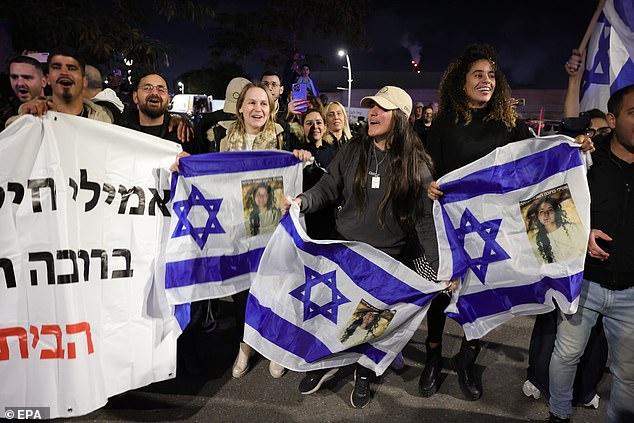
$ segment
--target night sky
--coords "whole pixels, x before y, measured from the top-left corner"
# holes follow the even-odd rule
[[[404,45],[420,44],[420,66],[423,72],[442,72],[452,58],[460,54],[470,42],[488,42],[498,50],[501,65],[513,88],[566,88],[566,77],[563,64],[573,48],[578,46],[596,6],[597,0],[548,0],[475,2],[471,1],[454,1],[420,2],[391,0],[386,2],[373,1],[366,21],[368,50],[347,48],[355,71],[407,71],[411,69],[412,53]],[[173,47],[170,69],[164,69],[168,77],[175,78],[183,72],[209,65],[207,50],[210,41],[206,31],[182,20],[171,23],[155,23],[148,33]],[[335,54],[338,49],[347,47],[340,44],[334,34],[330,39],[308,40],[300,47],[311,63],[315,73],[340,69],[342,62]],[[243,63],[244,68],[255,78],[263,69],[262,63],[255,59]],[[322,56],[323,64],[316,58]]]

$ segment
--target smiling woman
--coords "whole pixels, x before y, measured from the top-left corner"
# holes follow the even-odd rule
[[[273,102],[268,89],[261,82],[255,82],[245,85],[238,98],[236,109],[238,111],[236,120],[220,143],[220,151],[258,150],[263,149],[279,149],[283,145],[282,138],[283,127],[275,123],[274,116],[271,112]]]
[[[517,114],[510,101],[510,88],[499,66],[496,53],[492,46],[475,44],[468,47],[462,56],[455,59],[450,63],[441,80],[439,114],[433,122],[428,135],[428,147],[436,167],[435,178],[439,177],[483,157],[498,147],[530,137],[530,133],[526,125],[517,118]],[[427,358],[419,383],[421,396],[428,397],[437,392],[442,364],[441,347],[445,321],[444,310],[449,303],[449,296],[439,295],[433,300],[427,315],[428,335],[426,342]],[[454,357],[454,366],[458,374],[461,391],[468,400],[478,400],[482,394],[481,385],[473,371],[475,361],[480,349],[478,339],[469,341],[464,338],[459,354]],[[435,181],[428,187],[428,196],[435,201],[443,194]]]
[[[368,128],[342,146],[325,173],[314,186],[301,194],[293,201],[300,205],[300,210],[308,216],[329,206],[342,204],[335,218],[335,231],[331,238],[365,242],[407,265],[412,266],[408,242],[413,238],[419,243],[432,266],[437,267],[437,246],[431,211],[431,202],[424,196],[426,184],[431,180],[431,161],[408,121],[412,108],[412,100],[407,92],[397,86],[385,86],[375,95],[362,98],[361,105],[368,108]],[[356,408],[364,408],[369,403],[371,395],[370,386],[371,370],[358,364],[355,370],[355,385],[350,397],[351,405]],[[333,377],[338,369],[324,369],[308,372],[300,384],[299,389],[302,394],[315,393],[325,381]],[[323,116],[315,112],[307,114],[305,121],[305,132],[312,140],[323,135]],[[289,201],[281,204],[284,212],[290,205]]]

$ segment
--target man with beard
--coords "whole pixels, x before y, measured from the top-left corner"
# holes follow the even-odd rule
[[[95,120],[112,123],[112,118],[102,107],[83,97],[82,92],[87,84],[87,80],[84,73],[85,63],[81,56],[70,48],[61,48],[54,51],[49,55],[48,62],[49,73],[48,78],[52,91],[52,97],[38,97],[22,104],[18,110],[19,115],[28,114],[42,116],[49,110],[80,116]],[[6,122],[7,126],[19,116],[13,116]]]
[[[142,76],[139,80],[135,90],[132,94],[132,100],[137,106],[138,110],[131,112],[128,118],[127,127],[136,130],[168,140],[178,143],[180,143],[177,129],[170,131],[170,121],[171,115],[167,112],[169,103],[169,92],[167,83],[164,77],[156,73],[149,73]],[[195,141],[191,142],[183,142],[183,150],[191,154],[199,153],[200,146],[198,142]]]
[[[42,65],[34,58],[27,56],[16,56],[9,61],[9,75],[11,87],[16,97],[11,97],[6,105],[0,111],[0,130],[4,128],[6,120],[12,116],[18,114],[18,109],[21,104],[43,95],[47,81],[42,69]]]
[[[434,113],[431,105],[427,106],[423,106],[421,113],[421,118],[416,120],[414,123],[414,128],[419,137],[423,143],[424,147],[427,147],[427,133],[431,127]]]

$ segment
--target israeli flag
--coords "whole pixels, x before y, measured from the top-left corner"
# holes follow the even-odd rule
[[[189,156],[180,160],[180,173],[172,179],[172,215],[166,251],[165,286],[170,304],[182,304],[203,299],[224,297],[248,289],[254,276],[265,248],[281,217],[279,205],[283,197],[297,195],[302,189],[302,163],[290,153],[281,151],[242,151]]]
[[[605,111],[607,110],[607,102],[611,94],[621,88],[634,84],[634,31],[634,2],[630,0],[607,0],[588,44],[586,60],[586,68],[581,89],[580,110],[589,110],[595,108]]]
[[[444,194],[433,206],[440,254],[438,280],[463,279],[446,312],[462,325],[468,339],[479,338],[514,316],[545,313],[553,309],[553,298],[565,313],[575,313],[582,282],[585,253],[589,230],[589,208],[590,200],[585,168],[578,144],[568,137],[556,135],[548,137],[529,139],[498,148],[483,158],[444,176],[438,181]]]
[[[294,371],[304,371],[343,366],[357,362],[381,375],[411,338],[424,317],[430,301],[445,285],[425,280],[404,265],[370,246],[359,242],[310,240],[299,223],[299,206],[293,205],[274,234],[265,250],[248,299],[244,340],[264,356]]]

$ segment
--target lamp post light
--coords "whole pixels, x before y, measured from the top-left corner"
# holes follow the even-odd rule
[[[342,90],[347,90],[348,94],[347,107],[347,113],[350,114],[351,100],[352,77],[352,73],[349,55],[343,50],[338,50],[338,56],[346,58],[347,66],[343,66],[344,69],[347,69],[348,73],[348,87],[346,88],[341,87],[337,87],[337,89]]]
[[[185,87],[183,83],[179,81],[180,82],[177,82],[178,87],[179,85],[179,89],[182,95],[183,93],[184,95],[184,91]]]

